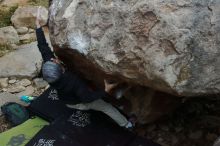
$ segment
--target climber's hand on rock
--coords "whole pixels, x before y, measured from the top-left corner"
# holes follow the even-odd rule
[[[36,26],[36,28],[40,28],[41,27],[40,22],[40,7],[38,7],[37,14],[35,22]]]
[[[36,28],[40,28],[41,26],[38,19],[36,19],[35,25],[36,23]]]
[[[119,84],[117,83],[111,83],[105,79],[104,78],[105,90],[108,94],[113,88],[114,88]]]

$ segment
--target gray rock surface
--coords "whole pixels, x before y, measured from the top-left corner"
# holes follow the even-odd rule
[[[19,93],[25,90],[26,88],[24,86],[18,85],[20,86],[11,86],[10,89],[9,87],[7,91],[11,93]]]
[[[17,80],[15,79],[11,79],[10,81],[9,79],[9,84],[13,84],[17,82]]]
[[[37,13],[39,6],[23,6],[25,7],[20,7],[16,10],[14,14],[11,18],[11,21],[16,28],[22,27],[35,28],[35,22],[37,14]],[[40,10],[40,14],[39,16],[40,20],[40,24],[43,25],[45,25],[47,23],[48,15],[48,11],[45,7],[41,6]]]
[[[28,33],[29,29],[26,27],[20,27],[16,29],[19,35],[20,34],[24,34]]]
[[[18,48],[18,45],[14,44],[9,44],[11,48],[15,50],[16,49]]]
[[[34,33],[36,31],[33,29],[29,28],[28,33]]]
[[[37,78],[33,80],[34,84],[36,87],[37,88],[41,88],[39,89],[44,88],[49,84],[46,82],[46,81],[41,78]]]
[[[23,79],[16,84],[19,85],[26,87],[30,85],[31,85],[31,81],[27,79]]]
[[[9,26],[5,27],[0,28],[0,44],[14,44],[12,43],[16,44],[19,43],[19,37],[16,30],[13,28],[15,27]]]
[[[7,92],[8,89],[7,88],[3,88],[1,92]]]
[[[159,0],[135,0],[119,1],[115,0],[111,1],[82,0],[62,0],[53,0],[50,10],[50,29],[52,44],[60,48],[70,48],[79,52],[84,55],[78,55],[79,58],[86,58],[96,66],[106,73],[119,75],[129,82],[150,87],[162,91],[181,96],[190,96],[212,94],[220,92],[220,33],[220,0],[180,0],[176,1],[172,0],[163,1]]]
[[[34,92],[35,90],[33,86],[28,86],[25,90],[15,95],[19,97],[20,97],[24,95],[31,96]]]
[[[38,73],[39,69],[39,65],[41,64],[41,55],[37,47],[37,43],[35,42],[32,43],[27,45],[25,45],[19,46],[19,48],[13,52],[10,53],[0,58],[0,77],[9,77],[13,76],[20,77],[27,77],[31,78],[35,77]]]
[[[34,33],[27,33],[29,34],[20,35],[19,37],[21,42],[24,43],[29,43],[35,41],[36,41],[36,34]]]
[[[8,78],[0,78],[0,88],[6,88],[8,85]]]

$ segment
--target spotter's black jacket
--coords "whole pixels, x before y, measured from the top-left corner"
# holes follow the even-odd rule
[[[77,75],[71,72],[66,69],[64,73],[62,74],[60,79],[54,83],[50,83],[51,87],[55,88],[58,92],[59,98],[65,100],[65,101],[69,101],[76,104],[79,103],[86,103],[91,102],[95,100],[103,97],[107,97],[108,95],[104,90],[100,89],[95,90],[91,90],[84,80],[82,79]],[[39,50],[42,56],[44,62],[52,60],[50,59],[55,57],[51,49],[46,41],[44,33],[42,29],[43,28],[37,28],[36,31],[36,33],[38,45]]]

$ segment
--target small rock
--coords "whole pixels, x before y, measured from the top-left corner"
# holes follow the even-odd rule
[[[190,139],[199,139],[203,136],[203,132],[199,130],[200,131],[192,132],[190,133],[189,136]]]
[[[49,83],[45,88],[44,90],[46,90],[50,87]]]
[[[35,30],[30,28],[28,31],[28,33],[35,33]]]
[[[0,78],[0,87],[2,88],[6,88],[8,85],[8,78]]]
[[[5,88],[2,89],[3,92],[7,92],[7,89]]]
[[[16,29],[18,33],[19,34],[24,34],[28,33],[28,28],[26,27],[20,27]]]
[[[16,84],[26,87],[30,85],[31,85],[31,81],[27,79],[23,79]]]
[[[40,88],[45,88],[48,84],[46,81],[41,78],[37,78],[33,80],[34,84],[36,87],[42,89]]]
[[[30,33],[23,35],[19,36],[21,42],[24,43],[28,43],[36,40],[36,36],[35,33]]]
[[[23,91],[17,94],[15,94],[19,97],[24,96],[22,95],[32,96],[32,94],[33,94],[35,90],[33,86],[29,86],[24,90],[26,91]]]
[[[19,37],[16,30],[15,30],[13,26],[6,26],[8,27],[4,27],[0,28],[0,44],[9,44],[13,43],[15,44],[19,43]]]
[[[11,48],[16,49],[19,47],[15,44],[9,44]]]
[[[16,87],[12,87],[8,89],[8,92],[13,93],[18,93],[24,91],[26,88],[23,86],[14,86]]]
[[[35,21],[39,7],[40,6],[24,6],[22,7],[18,7],[14,13],[11,18],[11,21],[16,28],[21,27],[35,28]],[[48,11],[45,7],[41,6],[39,12],[40,12],[39,15],[40,20],[39,20],[41,23],[41,25],[45,25],[47,23],[48,17]]]
[[[11,79],[10,81],[9,79],[9,84],[13,84],[16,83],[17,80],[15,79]]]

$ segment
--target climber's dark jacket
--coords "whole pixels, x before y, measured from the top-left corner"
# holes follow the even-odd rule
[[[104,90],[98,89],[94,91],[89,88],[85,81],[75,74],[71,72],[66,69],[59,80],[54,83],[49,84],[58,91],[59,98],[64,100],[69,101],[76,104],[77,103],[86,103],[91,102],[97,99],[108,96],[108,95]],[[37,30],[36,28],[36,33],[38,44],[39,51],[40,51],[44,62],[52,60],[50,59],[55,57],[48,44],[46,41],[44,33],[42,29],[43,28],[38,28]]]

